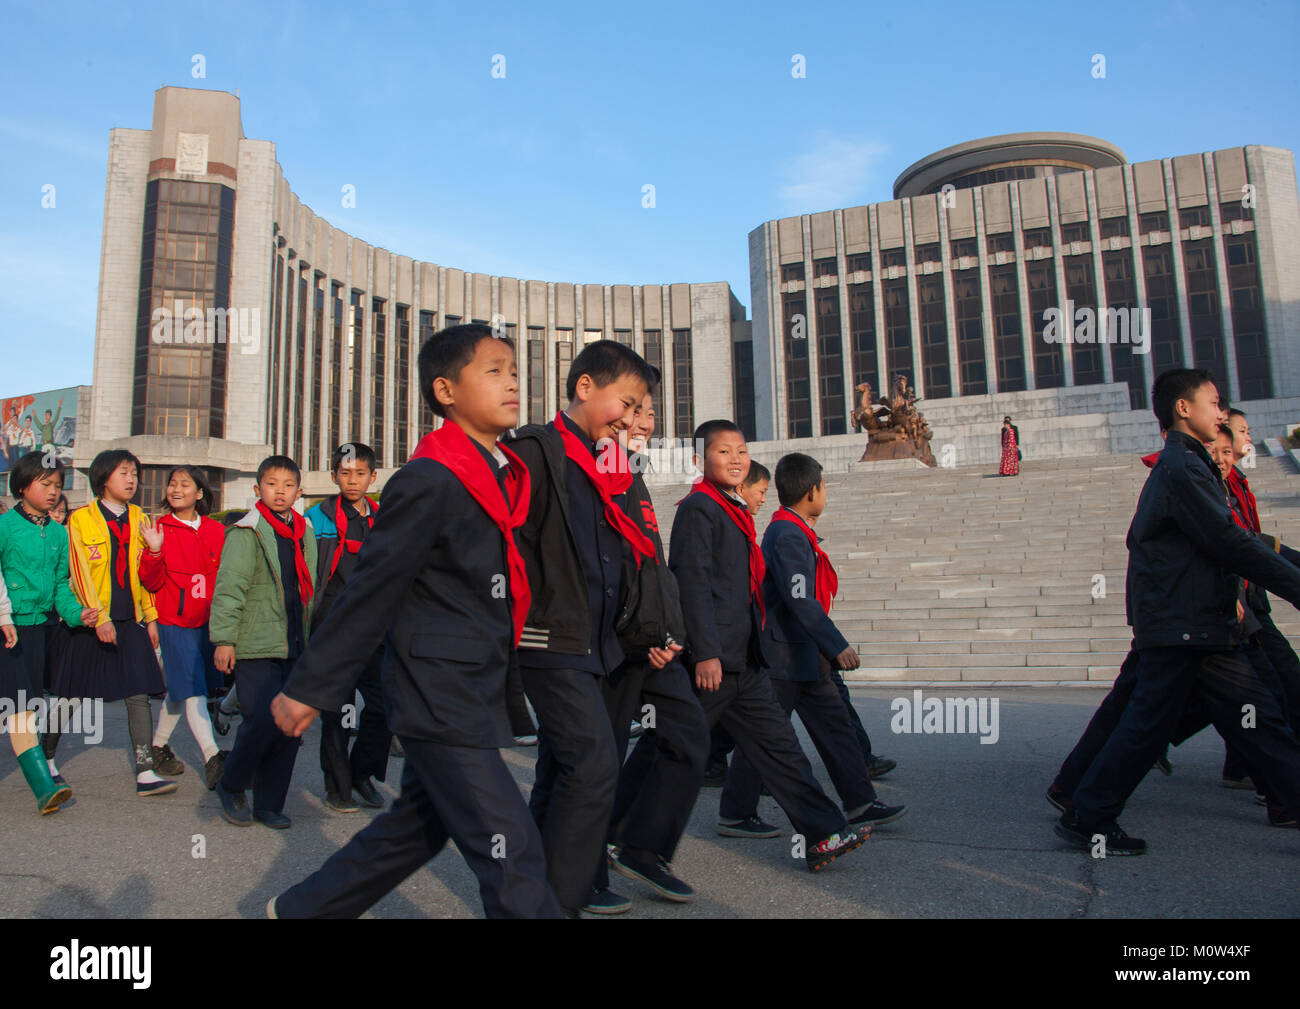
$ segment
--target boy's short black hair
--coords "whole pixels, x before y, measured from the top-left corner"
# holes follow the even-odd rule
[[[744,437],[744,433],[737,424],[730,420],[722,419],[716,419],[703,422],[695,430],[693,438],[701,457],[706,453],[710,443],[718,435],[725,432],[734,432]]]
[[[1218,426],[1217,435],[1226,435],[1231,439],[1235,438],[1235,435],[1231,428],[1228,424],[1224,423]]]
[[[282,469],[290,472],[299,483],[301,483],[301,472],[297,462],[285,455],[272,455],[264,459],[259,465],[256,475],[256,483],[260,484],[266,473],[273,469]]]
[[[436,416],[445,417],[444,409],[433,394],[433,382],[440,377],[453,381],[457,380],[462,369],[473,359],[480,341],[487,338],[498,339],[514,349],[514,342],[507,337],[497,335],[490,326],[478,322],[449,327],[433,335],[420,349],[417,360],[417,370],[421,394],[426,404]]]
[[[633,375],[645,383],[648,392],[653,394],[659,385],[655,370],[644,358],[631,348],[616,341],[601,339],[588,344],[576,355],[570,367],[566,382],[566,394],[570,402],[574,400],[578,381],[585,374],[591,377],[596,386],[602,387],[627,375]]]
[[[771,482],[771,473],[763,464],[751,458],[749,471],[742,485],[748,487],[763,481]]]
[[[377,468],[377,455],[371,447],[365,444],[357,442],[350,442],[339,446],[332,451],[330,469],[331,473],[336,475],[343,462],[348,459],[366,465],[373,473]]]
[[[1226,411],[1229,417],[1229,418],[1236,417],[1241,417],[1245,418],[1247,416],[1245,412],[1232,406]]]
[[[32,451],[20,456],[9,475],[10,492],[16,500],[26,488],[50,471],[58,472],[61,488],[66,480],[64,463],[55,457],[51,465],[46,465],[46,454],[41,451]]]
[[[823,467],[817,460],[810,456],[800,453],[791,453],[782,457],[776,465],[775,482],[779,501],[782,507],[789,507],[801,501],[822,482]]]
[[[102,497],[108,479],[117,468],[125,462],[131,463],[136,467],[137,480],[143,470],[140,460],[127,449],[110,449],[98,453],[93,459],[89,469],[89,480],[93,495],[97,497]]]
[[[206,516],[210,514],[212,506],[212,492],[206,473],[199,466],[185,464],[172,467],[168,472],[166,482],[164,486],[160,507],[171,511],[171,505],[167,498],[166,488],[178,472],[185,473],[195,484],[200,493],[195,505],[196,513],[201,516]]]
[[[1153,411],[1162,430],[1171,430],[1174,422],[1174,411],[1176,402],[1183,399],[1191,400],[1200,387],[1207,383],[1217,385],[1211,372],[1204,369],[1175,368],[1164,371],[1154,381],[1152,389],[1152,399]]]

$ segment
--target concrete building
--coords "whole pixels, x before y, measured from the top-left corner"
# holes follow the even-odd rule
[[[633,347],[664,372],[658,433],[688,438],[698,418],[752,414],[752,383],[746,378],[737,397],[733,361],[750,362],[745,311],[726,283],[603,285],[498,277],[418,260],[368,244],[313,213],[291,192],[272,142],[244,137],[238,97],[225,92],[168,87],[156,91],[151,130],[115,128],[110,137],[90,423],[75,448],[81,468],[103,447],[129,447],[144,462],[140,499],[151,504],[159,499],[167,466],[185,461],[207,465],[227,507],[247,507],[258,462],[272,452],[288,454],[302,465],[307,494],[327,492],[330,450],[349,439],[369,443],[386,472],[405,461],[434,418],[420,400],[416,371],[417,350],[435,331],[461,321],[497,322],[517,345],[524,419],[545,422],[563,405],[564,381],[575,350],[594,339],[614,339]]]
[[[1087,387],[1096,395],[1069,397],[1072,413],[1107,413],[1113,409],[1112,382],[1126,386],[1131,411],[1145,410],[1153,375],[1176,365],[1207,367],[1223,380],[1234,404],[1300,397],[1300,213],[1293,154],[1277,147],[1250,146],[1129,164],[1119,148],[1103,140],[1069,133],[1020,133],[962,143],[921,159],[898,175],[892,201],[768,221],[749,234],[756,425],[760,440],[844,435],[860,383],[870,383],[876,396],[899,373],[913,383],[929,417],[939,401],[955,401],[941,414],[993,423],[1014,403],[1006,394]]]

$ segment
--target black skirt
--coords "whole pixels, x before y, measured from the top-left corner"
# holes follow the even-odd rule
[[[17,645],[13,648],[4,648],[0,643],[0,701],[5,701],[12,710],[26,709],[34,695],[26,663],[19,650],[22,645]]]
[[[139,694],[158,694],[165,690],[163,676],[145,627],[133,620],[114,620],[117,645],[103,645],[93,628],[71,628],[56,665],[51,665],[50,695],[71,698],[96,698],[113,701]]]

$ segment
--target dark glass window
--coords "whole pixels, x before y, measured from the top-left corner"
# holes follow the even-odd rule
[[[1240,397],[1245,401],[1272,398],[1271,373],[1254,234],[1248,233],[1236,236],[1230,235],[1224,237],[1238,373]]]
[[[837,276],[837,263],[834,257],[819,259],[814,261],[814,277],[819,278],[825,276]]]
[[[550,420],[546,415],[546,337],[544,327],[528,327],[528,356],[529,365],[528,374],[529,390],[528,411],[525,418],[527,423],[543,424]]]
[[[1147,234],[1153,232],[1166,232],[1170,231],[1168,212],[1155,212],[1157,213],[1142,214],[1139,218],[1139,234]]]
[[[1064,368],[1063,345],[1059,343],[1048,344],[1043,337],[1044,313],[1049,308],[1060,307],[1057,294],[1054,269],[1050,261],[1026,265],[1026,281],[1028,290],[1030,319],[1034,335],[1033,344],[1036,388],[1056,388],[1064,385]]]
[[[871,271],[871,257],[870,253],[857,253],[846,256],[846,269],[848,273],[861,272]]]
[[[895,249],[885,250],[882,255],[882,265],[886,268],[906,266],[906,253],[904,249]]]
[[[1051,233],[1049,228],[1026,229],[1023,234],[1023,243],[1026,250],[1041,247],[1048,248],[1052,248]]]
[[[295,333],[295,347],[293,363],[293,373],[296,377],[296,392],[293,405],[294,421],[292,436],[288,441],[292,448],[290,456],[302,466],[306,463],[305,451],[307,438],[306,425],[307,416],[306,399],[307,357],[308,350],[307,333],[307,322],[309,302],[309,268],[300,262]]]
[[[1179,212],[1180,224],[1181,228],[1189,228],[1194,226],[1211,227],[1210,211],[1207,205],[1201,207],[1185,208]]]
[[[1018,286],[1015,265],[1008,264],[990,268],[989,279],[994,329],[994,348],[999,392],[1025,391],[1027,385],[1023,349]]]
[[[283,453],[282,428],[278,425],[279,413],[281,374],[281,351],[285,260],[283,254],[277,253],[273,275],[273,297],[271,343],[270,349],[271,363],[269,378],[269,416],[270,438],[275,453]]]
[[[1245,221],[1254,220],[1253,208],[1243,205],[1242,200],[1233,200],[1221,203],[1220,208],[1221,221],[1225,224],[1238,220]]]
[[[1151,314],[1150,352],[1153,375],[1169,368],[1184,366],[1183,352],[1179,330],[1179,312],[1171,249],[1169,245],[1142,247],[1147,299]]]
[[[936,263],[941,262],[941,252],[938,243],[928,243],[915,246],[914,251],[914,261],[918,264],[930,262]]]
[[[612,333],[613,340],[628,347],[632,347],[632,334],[631,330],[625,330],[615,329]]]
[[[1075,242],[1083,242],[1089,240],[1089,231],[1087,222],[1077,222],[1060,226],[1062,244],[1067,244]]]
[[[1072,304],[1074,311],[1084,307],[1092,312],[1094,321],[1093,340],[1097,340],[1096,323],[1097,296],[1092,257],[1087,255],[1065,257],[1064,262],[1067,298]],[[1074,373],[1073,385],[1101,384],[1104,380],[1102,352],[1100,343],[1074,343],[1071,348]],[[1063,320],[1063,324],[1073,331],[1076,322],[1072,318]]]
[[[754,386],[753,351],[752,341],[735,341],[732,346],[733,353],[734,399],[736,406],[736,422],[748,440],[757,440]]]
[[[331,286],[331,379],[328,442],[331,451],[340,444],[340,430],[342,397],[341,393],[344,349],[343,330],[344,303],[342,296],[342,285],[334,281]]]
[[[882,294],[886,342],[887,383],[892,386],[894,377],[901,374],[914,382],[910,321],[910,313],[906,280],[900,278],[895,280],[887,281],[882,285]]]
[[[325,377],[323,373],[325,295],[323,275],[317,274],[314,281],[315,285],[313,304],[312,365],[311,381],[312,387],[310,432],[306,468],[313,471],[321,469],[320,447],[322,391]]]
[[[556,375],[557,401],[561,410],[568,406],[567,387],[568,375],[574,354],[573,347],[573,331],[569,329],[557,329],[555,353],[556,367]]]
[[[1226,351],[1222,325],[1213,238],[1182,242],[1188,305],[1189,327],[1191,331],[1194,366],[1208,370],[1221,378],[1226,376]]]
[[[872,287],[869,283],[848,286],[850,338],[855,409],[857,401],[856,386],[865,382],[871,385],[873,398],[878,398],[883,391],[879,373],[876,339],[874,301]]]
[[[958,343],[958,360],[961,378],[961,395],[987,395],[988,389],[983,334],[982,303],[978,270],[969,269],[953,273],[953,283],[955,326]]]
[[[838,288],[829,288],[816,291],[817,329],[821,426],[821,435],[847,434],[847,421],[844,396],[843,347]]]
[[[803,281],[805,277],[804,264],[801,262],[795,263],[785,264],[781,266],[781,282],[799,281]]]
[[[347,336],[350,365],[351,369],[349,378],[350,392],[350,405],[349,440],[362,441],[363,435],[361,424],[362,392],[362,381],[364,357],[364,292],[353,289],[350,293],[350,308],[349,331]],[[377,453],[380,447],[371,445]]]
[[[674,408],[677,437],[682,438],[690,437],[694,429],[693,394],[693,377],[691,339],[691,329],[673,329]]]
[[[408,416],[410,404],[410,331],[409,306],[397,305],[396,309],[397,335],[395,381],[395,440],[393,464],[399,466],[407,462],[410,446],[410,437]]]
[[[811,419],[811,387],[808,342],[809,324],[806,317],[806,302],[803,294],[785,294],[783,298],[783,329],[782,340],[784,347],[786,379],[787,437],[811,437],[813,433]]]
[[[372,331],[373,339],[371,363],[372,369],[371,404],[372,416],[370,445],[378,457],[384,458],[384,429],[386,384],[385,369],[388,350],[387,343],[385,305],[384,299],[374,298],[372,302]]]
[[[951,254],[953,258],[970,257],[974,257],[978,255],[978,246],[975,238],[954,239],[951,243]]]
[[[919,278],[918,283],[919,320],[924,381],[924,394],[927,399],[949,398],[952,394],[951,372],[949,366],[947,324],[942,280],[938,275]]]
[[[419,343],[421,348],[437,332],[436,321],[436,312],[429,310],[421,310],[419,316]],[[425,434],[433,430],[435,416],[425,400],[422,390],[419,390],[420,429],[418,433],[421,437]]]
[[[1102,239],[1114,237],[1130,237],[1129,222],[1127,216],[1118,216],[1100,220],[1100,235]]]
[[[991,254],[1002,252],[1015,252],[1014,236],[1008,233],[1001,234],[991,234],[987,235],[987,252]]]
[[[1116,343],[1115,339],[1130,323],[1121,323],[1117,314],[1112,322],[1108,312],[1107,331],[1112,361],[1112,373],[1115,381],[1128,383],[1131,410],[1147,409],[1147,396],[1145,374],[1140,357],[1134,353],[1132,343]],[[1103,252],[1103,258],[1108,304],[1110,309],[1126,313],[1122,318],[1129,319],[1137,305],[1136,290],[1130,249]],[[1130,327],[1127,331],[1131,342],[1135,335]]]
[[[643,334],[643,356],[648,363],[659,370],[662,376],[663,366],[662,330],[645,330]]]

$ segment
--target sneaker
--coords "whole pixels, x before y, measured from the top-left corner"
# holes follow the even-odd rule
[[[268,810],[254,810],[252,815],[254,819],[273,829],[282,830],[291,827],[291,818],[280,812]]]
[[[224,763],[228,755],[229,751],[220,750],[206,761],[204,766],[205,780],[208,790],[215,790],[216,784],[220,779],[224,769]]]
[[[372,781],[371,776],[367,775],[360,779],[353,782],[352,790],[358,796],[363,804],[370,808],[383,808],[385,804],[384,798],[379,792]]]
[[[897,767],[897,762],[893,759],[877,755],[873,755],[867,763],[868,777],[874,780],[884,776]]]
[[[1068,812],[1073,809],[1073,801],[1060,787],[1053,783],[1046,792],[1047,801],[1062,812]]]
[[[871,835],[872,827],[868,823],[850,827],[819,842],[808,852],[807,861],[809,872],[820,872],[837,858],[861,846]]]
[[[176,781],[160,781],[148,783],[136,782],[137,795],[141,797],[149,797],[169,794],[178,790],[179,786]]]
[[[175,777],[184,773],[185,765],[176,758],[169,745],[149,747],[155,773],[170,777]]]
[[[273,897],[268,900],[266,907],[266,915],[268,919],[278,919],[277,904],[278,897]]]
[[[253,821],[252,813],[248,805],[246,796],[244,792],[227,792],[220,779],[216,783],[215,791],[222,805],[222,817],[233,825],[242,827],[251,826]]]
[[[683,903],[692,901],[696,895],[694,889],[673,875],[669,863],[651,853],[633,849],[621,849],[610,855],[610,864],[618,872],[625,877],[643,882],[668,900]]]
[[[893,822],[903,816],[907,810],[905,805],[888,806],[878,800],[874,800],[856,816],[849,820],[850,826],[865,824],[877,826]]]
[[[1295,816],[1289,812],[1285,807],[1278,805],[1268,804],[1267,809],[1267,814],[1270,825],[1277,827],[1289,827],[1294,828],[1298,825]]]
[[[615,915],[623,913],[631,909],[632,903],[629,899],[607,888],[593,890],[587,903],[583,905],[581,910],[592,914],[609,915]]]
[[[1222,785],[1226,788],[1244,790],[1255,790],[1255,786],[1250,777],[1246,776],[1238,778],[1225,775],[1222,779]]]
[[[708,765],[702,783],[702,787],[720,788],[725,785],[727,774],[729,769],[727,763],[721,763]]]
[[[749,838],[774,838],[780,836],[781,832],[780,828],[765,822],[755,815],[742,820],[729,822],[725,821],[719,821],[716,827],[716,832],[720,835],[726,837]]]
[[[1072,809],[1062,817],[1054,827],[1054,832],[1073,847],[1080,850],[1089,851],[1093,848],[1093,836],[1102,832],[1095,830],[1090,830],[1081,825]],[[1131,837],[1117,824],[1105,834],[1104,849],[1107,856],[1141,855],[1146,853],[1146,841]]]
[[[516,746],[525,747],[538,746],[539,739],[537,735],[530,733],[531,734],[518,735],[514,736],[514,742]]]
[[[345,800],[339,793],[328,791],[324,803],[326,807],[336,812],[343,813],[354,813],[359,811],[359,807],[349,798]]]

